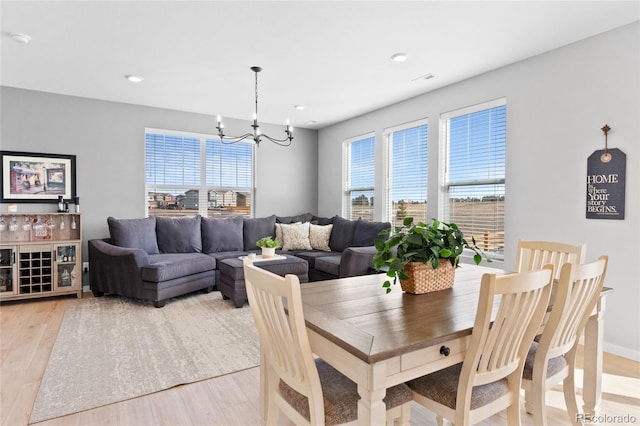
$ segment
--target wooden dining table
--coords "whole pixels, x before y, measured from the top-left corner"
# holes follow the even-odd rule
[[[361,399],[358,404],[358,424],[366,425],[383,424],[386,410],[383,400],[387,388],[450,366],[463,361],[476,315],[481,277],[485,273],[506,274],[503,270],[466,264],[457,269],[453,288],[421,295],[405,294],[398,285],[387,295],[381,285],[388,278],[383,274],[370,275],[302,284],[303,309],[312,351],[355,382]],[[602,317],[607,290],[603,292],[596,310],[592,314],[585,333],[584,350],[585,356],[583,394],[585,413],[594,413],[600,401],[600,384],[602,365]]]

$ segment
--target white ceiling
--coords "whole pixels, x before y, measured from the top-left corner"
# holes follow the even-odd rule
[[[254,107],[254,78],[249,66],[258,65],[265,69],[259,76],[260,122],[280,123],[288,118],[297,127],[318,128],[430,91],[640,19],[639,1],[351,1],[196,1],[0,1],[1,29],[1,54],[0,85],[236,118],[250,118]],[[30,44],[18,44],[8,36],[12,31],[31,35]],[[391,54],[407,51],[409,59],[401,64],[390,60]],[[137,85],[126,81],[124,74],[140,74],[145,80]],[[432,80],[416,79],[428,73],[436,75]],[[306,106],[301,112],[292,107],[298,104]],[[604,54],[595,60],[608,60]],[[304,124],[313,119],[317,124]]]

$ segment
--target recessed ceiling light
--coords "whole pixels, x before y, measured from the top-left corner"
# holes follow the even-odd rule
[[[297,110],[304,110],[305,108],[305,106],[301,105],[296,105],[293,107]]]
[[[408,54],[403,52],[398,52],[400,53],[396,53],[391,56],[391,59],[396,62],[403,62],[407,60],[408,56]]]
[[[126,75],[125,78],[131,82],[135,83],[139,83],[143,81],[144,79],[143,77],[135,75]]]
[[[10,37],[15,41],[22,44],[27,44],[30,42],[31,38],[29,35],[22,33],[10,33]]]
[[[310,125],[316,124],[318,122],[314,120],[308,120],[310,121],[305,122],[305,124]]]

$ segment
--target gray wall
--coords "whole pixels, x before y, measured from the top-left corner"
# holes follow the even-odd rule
[[[442,113],[502,97],[507,98],[506,253],[503,268],[513,269],[517,239],[535,239],[587,244],[587,261],[594,261],[601,253],[611,257],[605,285],[614,287],[615,293],[609,297],[605,321],[606,350],[640,361],[640,261],[640,177],[638,173],[640,166],[640,22],[632,24],[403,102],[370,113],[321,130],[319,138],[319,215],[342,211],[341,144],[347,138],[375,131],[378,145],[376,165],[381,171],[382,134],[385,128],[427,117],[429,122],[429,217],[436,217],[438,213],[439,118]],[[604,138],[600,128],[606,123],[614,129],[609,134],[609,146],[621,149],[627,156],[626,220],[586,220],[585,215],[587,157],[595,150],[604,149]],[[375,200],[382,200],[383,177],[379,172]],[[377,216],[381,218],[381,207],[377,206]]]
[[[77,175],[77,192],[80,197],[83,217],[84,260],[87,260],[86,240],[108,236],[106,217],[131,218],[143,217],[145,213],[144,166],[144,128],[164,129],[211,134],[215,131],[215,117],[198,114],[10,88],[0,87],[0,149],[5,150],[76,155]],[[272,214],[289,215],[308,211],[317,212],[317,130],[295,129],[295,138],[291,147],[280,147],[264,141],[257,150],[255,215],[259,217]],[[242,134],[250,130],[249,121],[225,119],[227,134]],[[52,212],[56,210],[56,204],[18,204],[18,212]],[[283,133],[281,125],[260,124],[263,132],[277,137]],[[7,204],[2,204],[0,212],[7,213]]]

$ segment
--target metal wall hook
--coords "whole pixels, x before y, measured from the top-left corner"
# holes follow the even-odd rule
[[[606,163],[610,161],[612,157],[608,149],[608,133],[611,129],[611,127],[606,124],[600,129],[603,131],[605,139],[605,150],[604,154],[601,155],[601,161]]]

